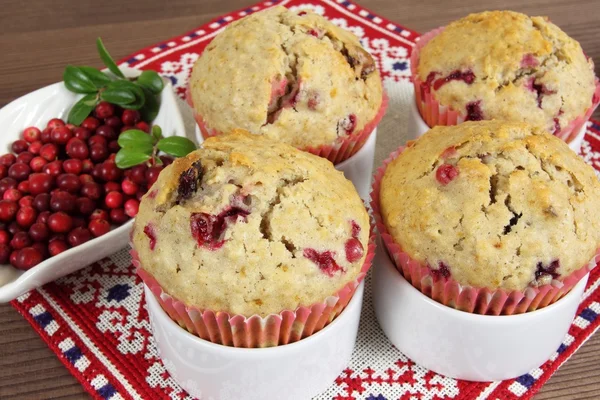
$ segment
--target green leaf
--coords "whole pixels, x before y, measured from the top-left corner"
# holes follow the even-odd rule
[[[145,102],[144,106],[140,109],[140,113],[143,120],[146,121],[151,122],[155,119],[158,114],[160,106],[159,100],[159,96],[153,94],[147,90],[144,90],[145,98]]]
[[[100,57],[107,68],[116,76],[125,79],[125,77],[123,73],[118,67],[108,52],[99,36],[96,43],[97,45],[97,49],[99,53]]]
[[[80,125],[85,119],[93,110],[97,102],[97,94],[88,94],[80,99],[71,109],[68,115],[68,121],[66,122],[76,125]]]
[[[153,94],[160,94],[164,87],[164,83],[162,79],[157,72],[150,70],[144,70],[137,79],[136,83],[149,91]]]
[[[78,67],[73,66],[69,65],[64,69],[63,77],[64,83],[68,90],[77,93],[86,94],[93,93],[97,92],[98,89],[90,78]]]
[[[117,152],[115,160],[116,164],[120,169],[124,169],[129,168],[147,161],[151,158],[151,154],[148,154],[134,149],[128,148],[122,148]]]
[[[196,149],[196,145],[190,140],[184,137],[172,136],[161,139],[157,144],[158,149],[170,155],[177,157],[181,157],[185,156]]]
[[[158,125],[154,125],[151,132],[153,137],[156,139],[154,140],[159,140],[163,138],[162,134],[162,130],[160,126]]]
[[[117,80],[109,83],[104,93],[108,91],[110,96],[115,95],[125,97],[115,100],[119,100],[117,104],[125,108],[138,110],[146,103],[146,97],[144,94],[144,90],[139,86],[128,80]],[[126,96],[127,101],[124,100]],[[106,101],[113,102],[108,100]]]
[[[126,89],[114,88],[108,88],[101,92],[100,95],[101,99],[111,103],[123,106],[127,104],[130,104],[136,101],[136,97],[134,93]]]
[[[136,148],[141,147],[145,147],[149,146],[151,150],[155,142],[154,138],[150,135],[140,130],[136,129],[132,129],[124,132],[119,135],[118,140],[118,144],[123,148],[129,147]]]
[[[105,86],[112,81],[108,76],[99,70],[95,68],[86,66],[79,66],[78,68],[92,81],[97,88],[101,88]]]

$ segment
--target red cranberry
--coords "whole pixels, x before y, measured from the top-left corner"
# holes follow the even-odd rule
[[[96,207],[96,203],[92,200],[86,197],[81,197],[76,199],[76,207],[80,214],[87,216],[88,215],[92,214]]]
[[[37,242],[44,242],[48,240],[50,233],[48,228],[46,224],[37,222],[32,224],[29,230],[29,235],[31,239]]]
[[[48,211],[50,208],[50,194],[46,193],[41,193],[36,195],[33,201],[33,207],[37,209],[39,211]]]
[[[16,163],[20,163],[29,164],[30,162],[34,157],[35,156],[31,153],[27,151],[21,153],[17,156]]]
[[[94,166],[93,162],[89,159],[85,159],[87,160],[83,160],[82,167],[82,172],[85,173],[89,173],[93,170]]]
[[[125,202],[124,206],[124,210],[125,212],[129,217],[134,218],[137,214],[139,210],[139,201],[135,199],[130,199]]]
[[[8,200],[12,201],[17,202],[23,197],[23,194],[17,189],[13,188],[5,191],[2,197],[4,200]]]
[[[41,135],[41,131],[38,128],[34,127],[27,127],[23,132],[23,137],[27,142],[32,143],[36,141],[40,140]]]
[[[93,211],[89,218],[91,220],[96,220],[98,219],[103,220],[107,220],[109,219],[109,215],[107,211],[102,209],[97,209]]]
[[[97,135],[93,135],[88,141],[88,143],[90,147],[94,145],[101,145],[106,147],[108,144],[108,140],[103,136]]]
[[[17,181],[11,177],[7,177],[0,180],[0,195],[3,195],[5,191],[9,189],[13,189],[17,187]]]
[[[63,162],[63,169],[65,173],[79,175],[82,171],[83,167],[83,163],[82,160],[78,159],[68,159]]]
[[[79,179],[82,185],[86,183],[93,183],[95,182],[92,176],[88,174],[81,174],[79,177]]]
[[[37,156],[32,159],[29,164],[32,171],[35,172],[41,172],[46,164],[49,162],[43,158],[39,156]]]
[[[110,153],[117,153],[120,149],[121,148],[117,140],[111,140],[108,145],[108,149]]]
[[[99,120],[93,117],[88,117],[81,123],[81,127],[83,127],[91,131],[95,131],[100,125],[100,124]]]
[[[140,165],[138,165],[131,168],[131,172],[130,179],[135,183],[139,185],[144,185],[146,182],[146,173],[148,169],[148,167],[144,164]]]
[[[118,136],[117,132],[111,127],[107,125],[102,125],[98,127],[96,131],[96,135],[99,135],[106,138],[107,141],[113,140],[117,138]]]
[[[128,195],[135,195],[137,192],[139,187],[131,179],[127,178],[126,178],[122,181],[121,186],[123,193],[124,193]]]
[[[343,271],[343,268],[338,265],[335,260],[335,252],[327,251],[320,252],[314,249],[306,248],[303,252],[303,256],[316,264],[322,272],[331,277],[338,271]]]
[[[48,251],[47,246],[45,243],[39,242],[35,242],[30,246],[40,252],[40,254],[42,254],[43,259],[44,259],[48,258],[49,254]]]
[[[53,161],[57,158],[58,154],[58,149],[56,145],[51,143],[47,143],[42,146],[40,150],[40,156],[47,160],[48,161]]]
[[[24,140],[17,140],[13,142],[11,147],[13,152],[17,154],[27,151],[29,144]]]
[[[23,232],[24,231],[22,227],[18,225],[16,221],[14,221],[10,223],[8,227],[8,232],[12,235],[14,235],[19,232]]]
[[[173,163],[174,160],[173,157],[168,156],[164,155],[159,156],[159,157],[163,163],[163,168]]]
[[[86,228],[81,227],[77,227],[70,232],[67,237],[68,243],[73,247],[78,246],[88,241],[92,238],[90,231]]]
[[[101,169],[100,173],[102,178],[106,181],[118,181],[122,176],[122,170],[118,168],[114,162],[108,161],[103,163]]]
[[[111,181],[112,182],[108,182],[104,185],[104,189],[106,193],[114,191],[116,191],[120,192],[121,190],[121,186],[119,183]]]
[[[42,132],[40,137],[40,141],[44,144],[52,142],[51,141],[51,136],[52,128],[46,127]]]
[[[57,118],[54,118],[49,121],[47,125],[47,128],[54,129],[58,127],[65,126],[65,122],[61,119]]]
[[[43,256],[41,252],[37,249],[32,247],[27,247],[18,251],[16,258],[16,266],[20,269],[26,270],[30,269],[43,261]]]
[[[12,265],[16,268],[18,268],[17,264],[17,260],[18,250],[13,250],[10,255],[9,258],[11,266]]]
[[[120,225],[128,221],[129,217],[125,213],[123,208],[117,208],[115,209],[111,209],[110,212],[110,220],[114,223],[118,225]]]
[[[121,119],[117,116],[112,116],[105,119],[105,124],[109,126],[115,130],[120,130],[120,129],[122,125]]]
[[[77,228],[86,227],[87,225],[85,218],[80,216],[74,216],[73,218],[72,216],[73,225],[73,229]]]
[[[36,223],[40,223],[47,224],[50,215],[51,215],[50,211],[42,211],[44,212],[40,212],[36,221]]]
[[[8,167],[5,166],[0,164],[0,179],[2,179],[8,176]]]
[[[123,196],[120,192],[113,191],[108,193],[107,193],[105,197],[105,203],[108,208],[115,209],[121,207],[123,204],[124,197]]]
[[[9,243],[11,238],[10,239],[10,234],[6,231],[4,230],[0,230],[0,244],[4,244],[5,245]]]
[[[141,118],[140,114],[137,110],[133,110],[127,109],[125,110],[124,110],[121,118],[124,125],[134,125],[138,122],[139,122]]]
[[[29,181],[27,180],[18,182],[17,189],[23,193],[29,193]]]
[[[110,117],[114,114],[115,110],[113,104],[103,101],[96,106],[96,107],[94,111],[94,115],[99,119],[101,120]]]
[[[77,138],[87,142],[92,135],[92,133],[89,129],[82,127],[78,127],[74,129],[73,133],[75,138]]]
[[[64,233],[69,232],[72,228],[73,222],[71,217],[67,214],[61,211],[50,215],[48,219],[48,225],[49,229],[53,232],[60,233]]]
[[[157,180],[159,175],[163,168],[162,166],[154,166],[149,168],[146,172],[146,176],[145,177],[148,184],[148,186],[152,186],[156,181]]]
[[[82,195],[92,200],[96,200],[100,199],[103,193],[103,190],[101,185],[97,183],[86,183],[82,185],[81,193]]]
[[[52,142],[53,142],[60,145],[65,145],[73,136],[73,134],[69,128],[65,126],[60,126],[62,127],[57,127],[52,130],[51,134],[51,138]]]
[[[48,244],[48,252],[49,252],[51,256],[55,256],[65,251],[69,248],[67,244],[64,240],[57,239],[52,241]]]
[[[37,195],[41,193],[48,193],[52,188],[54,182],[54,178],[50,175],[45,173],[34,173],[29,176],[30,192],[33,195]]]
[[[436,178],[442,185],[446,185],[459,175],[459,170],[454,166],[450,164],[443,164],[437,168],[436,173]]]
[[[145,226],[143,231],[145,235],[149,238],[149,246],[150,250],[154,250],[155,249],[156,241],[156,233],[153,224],[150,223]],[[210,239],[210,236],[207,238]]]
[[[88,148],[86,144],[83,140],[77,138],[73,138],[69,140],[66,146],[66,152],[69,157],[82,160],[87,158],[89,156],[89,152]]]
[[[141,121],[136,124],[135,125],[136,128],[143,131],[147,133],[150,133],[150,126],[145,121]]]
[[[62,174],[57,177],[56,182],[57,187],[62,190],[66,191],[70,193],[78,193],[81,187],[81,183],[77,175],[73,174],[67,174]]]
[[[43,172],[54,177],[58,176],[59,175],[63,172],[62,169],[62,161],[58,160],[56,160],[49,163],[44,167]]]
[[[12,154],[6,154],[1,156],[0,157],[0,164],[5,166],[8,167],[9,167],[16,162],[16,156]]]
[[[8,200],[0,200],[0,221],[8,222],[12,221],[15,217],[18,210],[18,206],[17,202]]]
[[[31,169],[28,164],[18,163],[14,164],[10,167],[9,168],[8,173],[9,177],[10,177],[20,182],[21,181],[28,179],[30,172],[31,174]]]
[[[5,264],[9,263],[11,251],[12,251],[10,247],[6,244],[2,243],[0,243],[0,264]]]
[[[122,133],[129,130],[135,129],[135,126],[131,126],[127,125],[126,126],[122,126],[120,130],[121,134]]]
[[[19,225],[24,228],[28,228],[36,222],[37,214],[36,210],[32,207],[23,207],[18,210],[16,216],[16,220]]]
[[[466,105],[467,116],[465,120],[468,121],[479,121],[484,119],[483,112],[481,108],[481,100],[477,101],[471,102]]]
[[[41,148],[43,145],[44,144],[40,141],[36,141],[32,143],[31,143],[28,150],[31,153],[35,155],[38,155],[40,152]]]
[[[89,154],[92,161],[97,163],[106,160],[109,154],[107,146],[108,145],[94,144],[89,147],[91,148],[90,149]]]
[[[52,195],[51,194],[50,205],[50,210],[57,212],[57,211],[70,212],[75,209],[75,197],[69,193],[65,191],[59,191]]]
[[[34,200],[33,196],[29,195],[23,197],[18,201],[19,207],[32,207],[33,205],[33,200]]]
[[[17,232],[13,237],[10,243],[11,247],[18,250],[31,245],[32,243],[31,239],[30,238],[26,232]]]
[[[89,222],[88,228],[91,233],[94,237],[98,237],[103,235],[109,232],[110,230],[110,225],[108,221],[103,219],[94,219]]]

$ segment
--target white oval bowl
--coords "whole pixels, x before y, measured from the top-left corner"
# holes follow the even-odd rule
[[[27,271],[18,270],[9,265],[0,265],[0,302],[8,302],[32,289],[71,273],[105,257],[128,245],[129,241],[129,233],[133,223],[131,219],[126,223],[113,229],[108,233],[46,260]],[[0,136],[0,154],[11,152],[10,145],[19,138],[24,127],[35,126],[42,130],[51,118],[61,118],[65,119],[71,107],[82,96],[71,92],[64,87],[63,83],[59,82],[37,90],[17,99],[0,109],[0,124],[3,130]],[[186,136],[184,125],[170,80],[165,79],[165,87],[161,94],[159,112],[153,123],[161,126],[164,136]],[[127,77],[136,77],[141,71],[121,68]]]
[[[307,400],[326,390],[346,367],[351,357],[356,340],[361,312],[364,287],[364,281],[358,288],[344,311],[333,321],[319,332],[292,344],[266,348],[235,348],[212,343],[191,334],[174,322],[162,309],[150,290],[144,286],[148,312],[154,337],[161,358],[170,375],[192,396],[203,399],[226,400],[263,400],[270,399]]]
[[[450,308],[431,299],[416,289],[397,271],[378,238],[377,253],[373,263],[373,300],[377,318],[384,332],[393,345],[415,362],[430,370],[453,378],[474,381],[493,381],[511,379],[522,375],[543,364],[558,348],[565,336],[575,315],[588,279],[588,274],[566,295],[555,303],[536,311],[508,316],[492,316],[473,314]]]

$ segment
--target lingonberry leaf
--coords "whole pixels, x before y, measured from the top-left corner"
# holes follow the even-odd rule
[[[118,151],[116,155],[115,162],[118,168],[123,169],[129,168],[147,161],[152,157],[151,153],[147,153],[136,149],[127,148],[123,148]]]
[[[126,80],[117,80],[109,83],[107,87],[105,92],[111,90],[111,95],[113,90],[120,94],[127,92],[128,98],[132,99],[131,101],[115,103],[125,108],[139,110],[144,104],[146,100],[146,97],[142,88],[130,81]],[[110,102],[110,100],[106,100]]]
[[[160,126],[158,125],[154,125],[152,128],[152,132],[151,130],[152,135],[155,139],[157,141],[163,138],[162,134],[162,130]]]
[[[99,70],[95,68],[87,66],[77,66],[94,84],[98,88],[104,88],[107,84],[111,82],[111,78]]]
[[[123,73],[118,67],[108,52],[103,43],[100,37],[98,37],[96,42],[97,46],[97,49],[99,53],[100,57],[107,68],[116,76],[125,79],[125,77]]]
[[[63,77],[64,83],[67,89],[73,92],[83,94],[96,93],[98,89],[90,78],[78,67],[69,65],[64,69]]]
[[[176,136],[170,136],[162,139],[158,141],[157,146],[159,150],[176,157],[183,157],[196,149],[196,145],[190,140],[184,137]]]
[[[150,70],[144,70],[139,76],[136,81],[136,83],[149,91],[153,94],[160,94],[164,87],[164,83],[162,79],[158,73],[154,71]]]
[[[100,95],[101,99],[108,102],[121,106],[135,102],[136,98],[134,93],[126,89],[117,88],[113,88],[107,87]]]
[[[96,94],[88,94],[81,98],[71,109],[68,115],[68,123],[76,125],[80,125],[85,119],[94,109],[98,101]]]
[[[128,147],[142,147],[147,146],[154,147],[155,141],[153,137],[143,131],[136,129],[131,129],[121,133],[118,138],[118,142],[119,146],[123,148]]]

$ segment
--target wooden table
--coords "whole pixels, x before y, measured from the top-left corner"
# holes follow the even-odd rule
[[[114,57],[118,59],[132,52],[194,28],[222,14],[251,4],[255,0],[183,0],[157,1],[131,0],[124,2],[113,0],[96,1],[42,0],[30,0],[24,3],[19,0],[3,0],[0,14],[0,106],[35,89],[60,80],[65,64],[100,66],[94,44],[95,37],[101,36]],[[70,399],[89,398],[82,388],[22,317],[10,305],[0,305],[0,399],[46,399],[53,398]],[[547,15],[570,35],[581,43],[587,54],[600,63],[600,28],[597,17],[600,12],[600,3],[596,0],[536,0],[524,4],[516,0],[504,0],[504,7],[532,15]],[[470,13],[498,7],[493,0],[463,0],[459,2],[440,0],[375,0],[361,2],[376,13],[417,31],[424,32]],[[538,393],[537,399],[563,398],[576,399],[600,398],[600,334],[589,340]],[[596,75],[600,76],[600,70],[596,67]]]

